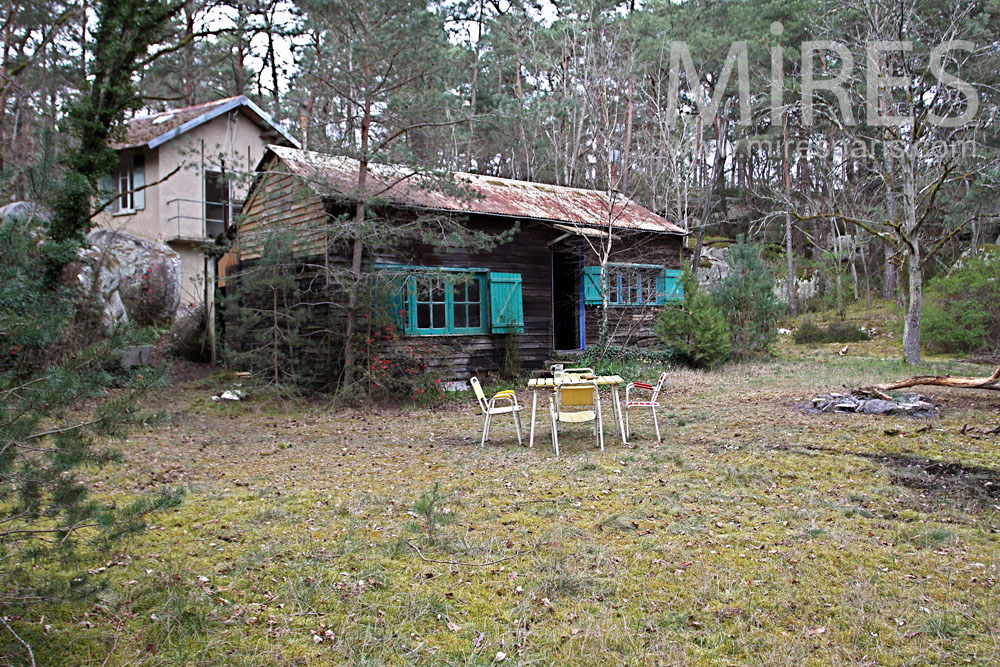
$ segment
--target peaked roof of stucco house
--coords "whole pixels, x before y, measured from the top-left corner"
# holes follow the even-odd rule
[[[197,127],[229,112],[242,111],[261,127],[266,138],[285,142],[296,147],[300,146],[298,141],[293,137],[257,105],[244,95],[240,95],[130,119],[126,121],[123,134],[111,143],[115,150],[143,147],[153,149]]]
[[[367,195],[395,205],[428,210],[496,215],[522,219],[530,219],[590,227],[619,229],[686,236],[685,230],[620,193],[552,185],[459,172],[449,174],[458,189],[441,189],[434,181],[402,166],[373,164],[368,165]],[[356,199],[358,166],[357,159],[274,145],[269,145],[261,162],[262,168],[273,153],[290,173],[305,180],[317,195],[325,199]],[[254,187],[259,186],[259,172]]]

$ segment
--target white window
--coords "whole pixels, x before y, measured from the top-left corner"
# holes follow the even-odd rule
[[[102,180],[101,187],[102,196],[110,197],[118,195],[109,207],[112,212],[128,212],[145,209],[145,190],[139,189],[145,187],[144,160],[144,155],[140,153],[124,153],[120,155],[119,167],[116,175]]]

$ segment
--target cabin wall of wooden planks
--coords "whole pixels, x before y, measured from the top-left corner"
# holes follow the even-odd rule
[[[555,236],[553,228],[545,223],[513,220],[496,216],[472,216],[468,221],[469,228],[493,234],[509,232],[517,225],[516,235],[510,240],[489,250],[473,250],[418,244],[414,244],[403,252],[380,255],[379,261],[411,265],[435,267],[478,268],[494,272],[521,273],[524,332],[514,337],[504,334],[429,336],[410,337],[406,341],[421,353],[430,370],[444,378],[455,379],[499,371],[506,345],[517,340],[521,362],[524,368],[539,368],[548,357],[552,344],[552,311],[551,250],[548,244]]]
[[[466,221],[468,228],[493,234],[508,233],[517,225],[514,237],[488,250],[473,250],[426,243],[409,243],[400,251],[365,256],[366,270],[378,262],[434,267],[474,268],[521,274],[525,332],[517,335],[495,334],[406,337],[398,346],[411,349],[406,353],[421,357],[430,372],[443,379],[457,379],[499,371],[507,347],[514,342],[523,368],[539,369],[552,351],[552,241],[566,235],[547,222],[475,214]],[[316,367],[316,384],[327,384],[339,369],[337,358],[341,343],[336,336],[342,311],[336,304],[343,292],[330,285],[330,275],[342,274],[347,265],[347,245],[334,243],[348,226],[331,222],[351,216],[352,203],[320,200],[297,179],[283,173],[264,173],[246,204],[236,245],[223,259],[226,274],[235,275],[259,258],[261,233],[273,229],[293,230],[297,254],[314,269],[303,273],[302,286],[311,290],[324,289],[330,292],[311,307],[302,350],[304,365]],[[617,234],[611,261],[680,267],[683,249],[680,237],[658,234]],[[651,342],[656,309],[622,307],[609,310],[613,344],[647,344]],[[413,223],[418,214],[404,209],[374,210],[375,215],[402,225]],[[586,339],[590,345],[596,344],[600,308],[586,306]],[[579,247],[584,253],[584,264],[597,263],[596,256],[586,241],[575,235],[559,242],[561,247]],[[228,334],[226,344],[240,346],[241,342]]]
[[[685,250],[681,238],[667,235],[616,233],[617,238],[613,241],[609,263],[622,263],[659,265],[669,269],[682,269]],[[653,306],[611,306],[608,310],[608,328],[611,345],[646,347],[655,344],[656,340],[654,329],[655,319],[661,308]],[[586,339],[588,346],[598,344],[602,307],[588,304],[585,308],[586,318]],[[588,245],[584,254],[584,264],[593,266],[600,264],[597,253]]]
[[[295,235],[295,249],[304,256],[322,255],[327,244],[325,227],[329,220],[323,200],[313,193],[302,180],[292,175],[275,170],[281,163],[273,155],[271,160],[258,175],[259,182],[254,184],[243,207],[236,238],[231,249],[220,258],[218,266],[219,284],[224,287],[228,274],[239,264],[258,258],[265,234],[275,231],[284,230]]]

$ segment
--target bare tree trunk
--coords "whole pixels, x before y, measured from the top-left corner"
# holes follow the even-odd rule
[[[630,71],[627,83],[627,90],[626,94],[627,98],[626,121],[624,146],[620,180],[621,185],[618,189],[623,192],[628,192],[628,181],[631,162],[631,151],[633,134],[634,104],[634,95],[633,78]]]
[[[923,271],[920,245],[916,233],[917,224],[916,213],[917,199],[913,159],[907,159],[904,172],[906,217],[905,226],[909,237],[906,244],[908,276],[908,301],[904,323],[903,346],[904,359],[908,362],[915,364],[920,362],[921,319]]]
[[[302,147],[305,151],[310,149],[310,127],[314,104],[314,95],[309,95],[300,102],[300,111],[299,115],[302,141]]]
[[[355,351],[352,341],[356,324],[360,287],[363,252],[362,232],[365,221],[365,192],[367,177],[369,138],[371,122],[371,101],[367,97],[364,102],[364,112],[362,117],[358,175],[357,180],[357,202],[355,212],[355,225],[348,293],[348,304],[346,316],[343,353],[344,365],[344,387],[353,384],[356,359]],[[364,70],[368,79],[368,67]]]
[[[473,66],[470,95],[470,113],[468,129],[468,139],[466,148],[465,165],[465,171],[470,172],[472,168],[472,157],[474,141],[474,122],[476,110],[477,98],[478,78],[482,33],[482,19],[484,0],[480,0],[478,8],[477,21],[478,30],[476,43],[474,51],[474,61]]]
[[[890,247],[886,245],[884,251],[883,282],[882,291],[883,299],[891,299],[895,297],[898,280],[898,268],[894,262],[894,253],[892,253]]]
[[[184,80],[183,84],[185,105],[189,106],[196,104],[194,77],[194,51],[195,43],[193,38],[194,28],[194,12],[190,6],[185,6],[183,11],[185,24],[185,38],[190,40],[184,50]]]
[[[728,126],[728,115],[729,107],[727,102],[724,106],[717,125],[716,153],[711,175],[706,186],[706,190],[699,231],[695,249],[692,258],[691,271],[696,275],[700,264],[702,248],[711,209],[711,204],[715,186],[725,165],[724,144]]]
[[[787,111],[782,114],[783,126],[784,164],[785,208],[785,233],[787,269],[786,288],[789,312],[794,318],[798,313],[795,279],[793,244],[793,231],[791,209],[790,155],[789,149],[788,118]]]

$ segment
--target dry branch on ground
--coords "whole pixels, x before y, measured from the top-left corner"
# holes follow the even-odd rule
[[[888,384],[875,385],[872,389],[883,392],[921,385],[930,385],[957,388],[979,389],[1000,390],[1000,366],[992,375],[985,377],[951,376],[915,376]]]

